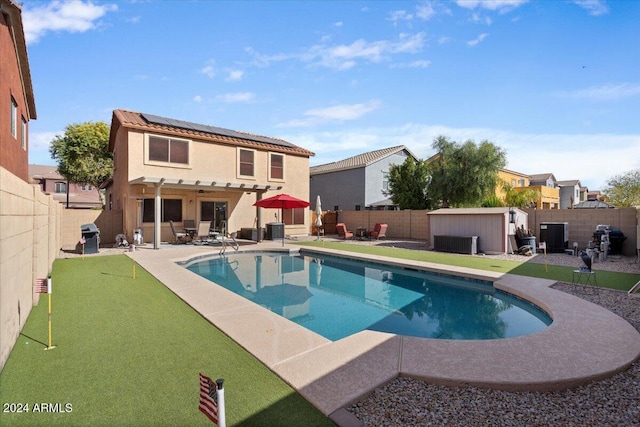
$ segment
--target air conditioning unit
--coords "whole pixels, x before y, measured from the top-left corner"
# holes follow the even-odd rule
[[[568,227],[568,222],[544,222],[540,224],[540,229],[539,238],[540,242],[546,242],[546,250],[550,253],[564,253],[565,250],[569,248]]]

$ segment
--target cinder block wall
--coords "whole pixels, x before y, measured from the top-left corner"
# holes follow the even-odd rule
[[[351,232],[361,226],[365,227],[369,230],[373,229],[376,223],[388,223],[387,237],[392,238],[420,240],[428,241],[429,237],[429,225],[427,215],[427,210],[374,211],[373,211],[338,211],[338,222],[343,222]]]
[[[82,235],[80,227],[84,224],[94,223],[100,231],[100,247],[112,247],[115,242],[115,235],[122,233],[122,210],[117,210],[108,211],[98,210],[72,209],[63,209],[62,219],[60,224],[61,230],[61,244],[63,249],[72,249],[76,247]]]
[[[588,241],[592,240],[597,225],[604,224],[616,227],[622,231],[626,238],[622,246],[623,255],[630,256],[636,255],[638,246],[638,218],[640,210],[633,208],[619,208],[615,209],[558,209],[548,210],[522,209],[528,213],[528,226],[538,238],[541,222],[569,222],[569,246],[576,240],[581,248],[586,247]],[[374,211],[338,211],[338,222],[345,223],[350,232],[361,226],[371,230],[377,222],[390,224],[386,234],[390,238],[396,238],[420,240],[426,241],[429,248],[429,222],[426,210]]]
[[[60,246],[59,235],[57,230],[62,206],[51,197],[43,194],[37,185],[29,184],[1,167],[0,170],[0,369],[1,371],[30,313],[32,306],[38,303],[39,295],[34,293],[34,287],[37,278],[45,278],[50,271]]]
[[[570,248],[574,242],[578,242],[578,248],[585,248],[592,238],[598,224],[608,225],[619,228],[626,238],[622,245],[622,255],[631,256],[636,255],[638,244],[638,209],[632,207],[630,208],[602,209],[561,209],[547,210],[523,209],[528,212],[529,229],[533,230],[534,234],[538,237],[540,232],[540,224],[544,222],[568,222]]]

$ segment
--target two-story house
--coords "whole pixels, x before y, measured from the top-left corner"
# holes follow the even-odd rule
[[[261,229],[268,222],[284,222],[285,234],[309,234],[309,216],[304,209],[283,210],[282,217],[275,221],[273,215],[280,211],[260,209],[252,205],[259,200],[282,192],[303,200],[309,200],[309,159],[314,153],[281,139],[262,136],[143,113],[115,109],[112,118],[109,147],[114,157],[114,176],[106,185],[106,210],[122,210],[122,231],[131,239],[135,229],[142,229],[144,240],[159,248],[160,242],[174,240],[169,220],[181,228],[186,220],[211,221],[215,229],[225,224],[227,231],[237,231],[246,228]]]
[[[23,180],[28,182],[28,129],[29,121],[36,118],[36,109],[26,45],[21,16],[21,8],[18,3],[12,0],[0,0],[0,106],[0,166]]]
[[[538,199],[535,206],[539,209],[559,209],[560,205],[560,191],[555,176],[551,173],[542,173],[538,174],[530,175],[530,187],[538,192]]]
[[[314,166],[310,170],[310,190],[312,197],[320,196],[324,207],[331,210],[394,209],[397,208],[384,192],[388,190],[388,179],[389,167],[394,164],[400,165],[409,157],[418,160],[405,146],[401,145],[360,154],[340,161]]]
[[[582,185],[579,180],[567,180],[563,181],[558,181],[557,185],[560,191],[560,209],[569,209],[573,208],[576,204],[581,202],[581,194],[587,194],[581,192]]]
[[[70,183],[60,174],[55,166],[39,165],[29,165],[28,167],[30,180],[39,185],[42,191],[47,194],[51,194],[54,200],[64,204],[68,208],[82,209],[101,208],[103,204],[98,188],[85,184]]]

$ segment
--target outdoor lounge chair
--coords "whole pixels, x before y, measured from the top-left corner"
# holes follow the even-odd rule
[[[342,223],[337,223],[336,225],[336,229],[339,237],[343,238],[344,239],[351,239],[354,237],[354,233],[347,230],[346,224]]]
[[[374,239],[386,238],[386,232],[388,225],[389,224],[386,224],[376,223],[373,230],[369,233],[369,238],[376,238]]]
[[[211,228],[211,221],[200,221],[198,226],[197,233],[197,238],[200,243],[207,243],[211,241],[210,226]]]
[[[174,233],[175,239],[175,243],[186,243],[189,241],[189,237],[187,233],[185,232],[179,232],[177,231],[173,221],[171,219],[169,222],[173,235]]]

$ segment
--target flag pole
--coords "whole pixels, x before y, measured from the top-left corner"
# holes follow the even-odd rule
[[[223,386],[224,380],[222,379],[216,379],[217,388],[217,392],[218,412],[218,427],[226,427],[225,411],[224,390]]]
[[[52,304],[51,300],[52,288],[52,281],[51,277],[47,277],[47,282],[48,306],[48,346],[44,349],[47,350],[53,349],[56,347],[52,345]]]
[[[136,269],[135,256],[135,252],[136,248],[134,243],[130,247],[130,252],[132,253],[133,267],[133,278],[135,281],[136,275]]]

